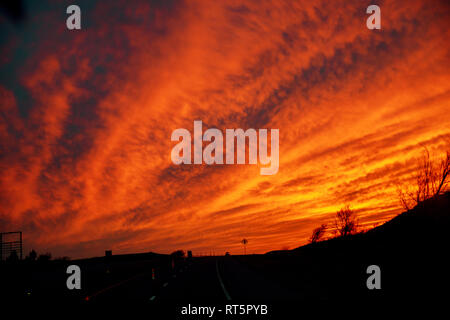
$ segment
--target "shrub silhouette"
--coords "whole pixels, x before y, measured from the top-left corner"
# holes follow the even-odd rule
[[[37,259],[37,260],[41,262],[45,262],[51,260],[52,257],[51,253],[48,252],[44,254],[40,254]]]
[[[172,251],[171,256],[175,259],[181,259],[185,257],[185,252],[182,250],[177,250],[173,252]]]
[[[37,258],[37,254],[35,250],[33,249],[32,249],[29,254],[29,258],[31,261],[35,261]]]
[[[314,229],[311,236],[309,240],[310,243],[315,243],[321,240],[322,239],[326,232],[327,226],[326,224],[322,224],[322,225]]]
[[[14,251],[11,251],[9,256],[7,257],[7,261],[11,262],[15,262],[19,260],[19,258],[16,250],[12,250]]]

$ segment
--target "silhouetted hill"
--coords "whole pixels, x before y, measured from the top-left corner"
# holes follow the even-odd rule
[[[412,209],[402,213],[387,222],[364,233],[353,235],[343,238],[337,238],[326,240],[313,244],[309,244],[290,250],[280,250],[268,252],[267,254],[298,254],[314,249],[335,249],[342,246],[349,247],[359,246],[361,242],[368,246],[372,245],[378,248],[386,246],[390,247],[402,244],[409,247],[430,245],[439,247],[444,246],[447,239],[447,233],[450,227],[450,191],[433,199],[429,199],[421,203]]]
[[[395,240],[401,238],[405,238],[410,241],[417,242],[434,242],[447,238],[446,232],[450,226],[450,191],[434,199],[429,199],[421,203],[414,208],[395,217],[391,220],[380,226],[371,230],[366,233],[368,237],[382,237],[384,241],[389,240]]]
[[[343,238],[337,238],[306,245],[292,250],[268,252],[259,262],[251,262],[254,268],[266,273],[267,276],[275,275],[278,280],[293,288],[306,288],[305,299],[309,301],[348,301],[352,299],[362,302],[385,304],[394,303],[408,304],[425,301],[436,303],[446,297],[440,293],[448,287],[448,232],[450,225],[450,191],[436,198],[427,200],[414,208],[369,231]],[[368,290],[365,282],[368,276],[366,271],[369,265],[376,265],[381,268],[382,290]]]

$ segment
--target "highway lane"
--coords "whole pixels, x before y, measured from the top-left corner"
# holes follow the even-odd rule
[[[229,257],[218,257],[218,266],[223,279],[224,284],[233,300],[242,301],[255,301],[259,302],[266,301],[283,301],[296,300],[302,298],[302,293],[287,288],[277,281],[272,278],[258,272],[250,268],[245,264],[231,256]]]
[[[173,300],[181,302],[212,303],[220,303],[226,301],[226,297],[220,284],[217,273],[216,266],[216,258],[214,257],[195,258],[192,263],[188,263],[185,268],[176,273],[176,276],[167,281],[167,285],[161,290],[161,294],[155,297],[155,300]]]
[[[137,303],[153,303],[161,301],[192,301],[210,303],[218,303],[226,300],[224,293],[218,279],[216,264],[216,258],[212,257],[205,257],[203,258],[197,258],[192,261],[179,264],[173,269],[169,268],[165,269],[157,269],[155,273],[155,279],[152,278],[152,271],[143,272],[100,289],[90,292],[86,297],[86,302],[90,304],[104,303],[125,304],[132,302]]]
[[[164,319],[180,318],[182,308],[188,306],[212,306],[223,310],[213,319],[227,318],[224,312],[226,305],[245,304],[267,304],[275,308],[273,302],[280,301],[285,302],[296,299],[300,296],[297,292],[292,292],[273,279],[247,265],[246,260],[240,257],[228,256],[219,257],[197,257],[190,260],[179,260],[173,267],[169,259],[160,262],[151,260],[145,261],[126,261],[106,263],[102,260],[91,262],[82,266],[82,290],[68,290],[64,288],[66,275],[62,265],[49,274],[45,283],[40,286],[54,289],[43,292],[33,289],[33,293],[26,301],[40,305],[65,305],[71,309],[79,305],[93,308],[88,310],[102,310],[108,313],[123,310],[143,310],[150,315],[164,314]],[[35,274],[41,280],[43,272],[39,272]],[[151,269],[155,269],[155,280]],[[54,283],[59,285],[55,286],[48,286]]]
[[[132,301],[146,303],[155,303],[161,301],[165,302],[169,301],[220,304],[229,301],[282,301],[298,299],[302,296],[298,293],[288,289],[252,270],[232,257],[201,257],[185,263],[177,267],[177,271],[160,272],[153,281],[151,271],[137,275],[113,285],[92,293],[89,295],[90,302],[109,302],[126,303]]]

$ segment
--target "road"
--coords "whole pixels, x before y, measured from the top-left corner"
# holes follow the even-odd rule
[[[335,310],[332,305],[338,306],[350,300],[360,306],[385,305],[401,292],[405,296],[401,286],[392,286],[396,284],[404,285],[406,277],[388,265],[383,265],[385,272],[383,285],[386,289],[378,291],[370,291],[364,286],[367,276],[364,272],[367,262],[348,263],[344,265],[341,252],[339,256],[318,255],[264,255],[205,257],[197,257],[190,260],[181,259],[173,265],[171,256],[115,257],[109,260],[104,258],[35,264],[20,264],[2,269],[2,285],[0,289],[2,296],[7,296],[8,305],[16,301],[24,305],[28,302],[49,310],[56,305],[66,306],[72,311],[80,306],[105,311],[144,309],[153,319],[192,319],[182,316],[182,308],[189,306],[213,307],[223,312],[226,305],[268,305],[272,319],[282,319],[278,316],[284,312],[297,312],[307,309],[321,310],[326,309]],[[69,264],[78,264],[81,270],[81,290],[68,290],[66,286],[67,273],[66,269]],[[223,314],[215,314],[214,319],[225,319],[234,318]],[[406,302],[419,293],[409,289],[412,293],[405,297]],[[153,317],[162,313],[165,317]],[[253,315],[257,320],[262,317]]]
[[[227,319],[231,316],[225,314],[226,305],[240,304],[267,305],[271,309],[274,302],[279,301],[285,304],[298,298],[299,294],[290,290],[250,269],[233,257],[203,257],[194,259],[166,272],[155,273],[155,279],[152,279],[152,272],[144,272],[100,289],[89,293],[83,304],[94,306],[107,306],[111,308],[133,305],[140,307],[145,307],[149,314],[164,314],[164,319],[192,319],[181,315],[182,308],[189,306],[193,307],[198,306],[215,308],[216,312],[213,319]],[[260,314],[249,313],[244,319],[260,319]]]
[[[139,274],[89,294],[88,298],[90,303],[118,301],[152,302],[163,301],[171,301],[201,303],[224,303],[228,301],[241,300],[269,301],[294,299],[298,294],[287,289],[274,282],[269,281],[260,275],[249,269],[232,257],[205,257],[195,259],[182,265],[175,271],[157,275],[153,281],[151,271]]]

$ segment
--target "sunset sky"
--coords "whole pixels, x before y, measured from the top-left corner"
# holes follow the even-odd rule
[[[25,254],[32,248],[40,252],[50,251],[55,256],[85,257],[103,255],[106,248],[114,253],[153,252],[169,253],[177,249],[193,250],[194,254],[209,253],[242,253],[241,238],[248,238],[247,252],[259,253],[304,245],[315,226],[330,222],[337,210],[347,204],[358,213],[362,225],[367,228],[391,218],[402,211],[396,194],[396,184],[407,182],[424,147],[437,156],[450,145],[450,7],[448,1],[142,1],[47,1],[25,1],[25,16],[15,20],[0,12],[0,231],[23,231]],[[193,131],[193,120],[203,120],[203,128],[279,128],[280,163],[277,175],[262,176],[258,165],[174,165],[171,160],[171,132],[179,127]],[[82,30],[66,29],[66,7],[71,4],[79,4],[82,14]],[[373,3],[381,7],[381,30],[368,30],[366,8]]]

